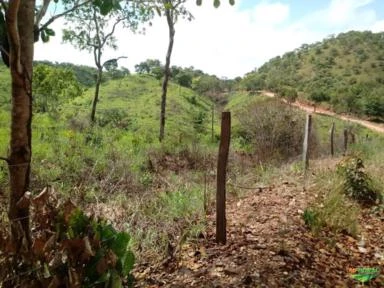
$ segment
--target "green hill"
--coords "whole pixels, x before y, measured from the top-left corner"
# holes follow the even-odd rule
[[[242,86],[249,90],[260,89],[268,89],[284,95],[288,91],[295,89],[300,97],[317,102],[327,102],[337,111],[383,118],[384,111],[384,33],[360,32],[352,31],[335,36],[331,36],[324,40],[310,45],[305,44],[295,50],[272,59],[254,71],[247,74],[242,81]]]
[[[138,133],[142,137],[146,137],[148,142],[152,143],[158,134],[161,96],[161,81],[149,75],[129,75],[122,79],[110,81],[101,86],[100,93],[100,100],[97,107],[96,117],[99,127],[109,127],[123,129],[127,131]],[[209,101],[187,88],[181,87],[175,84],[171,83],[168,90],[167,105],[167,115],[166,130],[170,136],[186,137],[206,132],[209,126],[208,114],[211,110]],[[74,99],[68,103],[62,106],[63,115],[68,119],[73,119],[87,121],[89,117],[94,90],[90,88],[81,96]]]
[[[126,159],[125,163],[133,169],[142,167],[147,159],[148,150],[162,149],[158,142],[161,93],[161,81],[149,75],[128,75],[120,79],[108,81],[102,84],[96,114],[96,125],[91,125],[89,121],[94,88],[86,88],[83,94],[76,97],[62,100],[54,103],[59,103],[57,107],[45,113],[35,111],[32,125],[33,131],[33,147],[34,177],[33,186],[43,183],[54,183],[59,182],[68,187],[73,187],[74,183],[83,177],[83,173],[95,165],[102,165],[96,169],[103,171],[108,171],[109,167],[105,167],[106,159],[112,155],[117,155],[120,160]],[[171,83],[168,90],[167,105],[165,146],[176,152],[187,144],[196,142],[209,143],[211,136],[211,102],[190,89]],[[9,140],[9,124],[10,113],[8,108],[1,106],[0,117],[0,155],[7,155]],[[0,93],[0,100],[9,101],[9,86],[8,90],[2,89]],[[9,76],[7,73],[1,73],[2,85],[9,85]],[[6,180],[6,169],[0,171],[0,183]]]

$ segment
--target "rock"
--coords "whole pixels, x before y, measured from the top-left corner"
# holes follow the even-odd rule
[[[367,253],[367,249],[363,247],[360,247],[359,245],[358,249],[360,253]]]

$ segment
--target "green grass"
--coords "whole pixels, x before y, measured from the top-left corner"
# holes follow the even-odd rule
[[[317,201],[304,211],[303,219],[312,231],[317,235],[324,229],[330,229],[335,233],[345,232],[355,237],[356,237],[359,231],[359,225],[358,218],[360,214],[360,210],[357,204],[348,199],[344,194],[342,186],[342,182],[334,172],[328,172],[319,173],[315,180],[316,185],[314,189],[320,196]]]
[[[218,115],[215,115],[214,130],[214,144],[211,140],[211,102],[206,98],[198,95],[191,90],[170,83],[167,104],[166,138],[162,144],[158,143],[161,86],[161,82],[149,76],[132,75],[122,79],[102,83],[96,115],[98,123],[92,127],[88,122],[93,96],[93,89],[89,87],[83,96],[75,98],[59,107],[59,113],[52,115],[35,113],[33,120],[33,154],[31,191],[36,194],[47,184],[54,186],[63,197],[69,197],[85,207],[99,203],[106,203],[112,209],[119,208],[123,209],[125,216],[115,220],[122,222],[121,227],[129,229],[134,236],[137,248],[142,247],[149,249],[157,247],[158,253],[164,253],[168,243],[175,245],[186,235],[193,236],[204,230],[204,178],[201,173],[215,170],[220,121]],[[248,173],[242,162],[234,160],[229,168],[229,173],[236,174],[238,182],[247,186],[248,182],[268,184],[282,172],[276,167],[266,164],[255,163],[256,167]],[[356,132],[363,137],[367,133],[372,136],[370,142],[360,142],[354,146],[363,150],[369,158],[367,164],[370,168],[372,163],[377,163],[377,167],[384,168],[378,159],[384,159],[384,153],[377,151],[377,158],[372,156],[374,149],[379,149],[383,142],[374,133],[355,127]],[[226,108],[233,112],[233,132],[241,125],[235,118],[242,108],[254,102],[267,101],[265,97],[241,93],[232,95]],[[328,117],[314,116],[315,129],[321,142],[327,145],[329,128],[332,121],[336,121],[337,132],[342,130],[346,123]],[[10,126],[8,104],[0,112],[0,156],[7,156]],[[236,152],[245,150],[244,143],[239,142],[235,132],[231,144],[231,156]],[[5,163],[0,163],[0,187],[6,187],[8,170]],[[290,169],[295,178],[302,172],[299,164],[291,164]],[[9,91],[0,91],[4,97],[9,97]],[[213,186],[214,177],[210,177],[208,186]],[[377,175],[383,174],[377,169]]]

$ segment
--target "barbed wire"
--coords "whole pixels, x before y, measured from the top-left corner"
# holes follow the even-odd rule
[[[250,187],[244,186],[231,183],[227,183],[227,185],[232,187],[241,189],[250,190],[258,190],[260,191],[266,189],[272,189],[272,186],[266,186]]]

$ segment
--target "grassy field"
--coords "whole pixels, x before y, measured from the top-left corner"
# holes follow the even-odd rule
[[[204,231],[207,209],[211,209],[215,187],[215,169],[219,135],[219,110],[214,113],[214,140],[211,139],[211,115],[212,103],[206,98],[172,83],[169,88],[167,107],[166,138],[162,144],[158,143],[161,85],[159,81],[150,76],[131,75],[119,80],[110,81],[102,85],[96,114],[97,122],[93,127],[88,121],[94,90],[90,88],[82,95],[59,106],[56,113],[35,113],[33,123],[32,193],[37,193],[47,185],[53,186],[63,198],[70,198],[85,209],[107,218],[121,229],[128,230],[133,236],[134,247],[143,259],[166,254],[168,246],[177,247],[188,238],[198,235]],[[243,92],[233,92],[225,109],[232,111],[232,125],[233,133],[228,171],[228,183],[250,186],[274,182],[284,173],[301,173],[300,143],[296,153],[283,161],[260,162],[257,156],[260,152],[251,140],[244,138],[240,115],[252,115],[252,110],[246,110],[253,105],[275,105],[276,100]],[[333,121],[336,125],[336,153],[338,158],[343,151],[343,131],[346,127],[356,134],[357,142],[350,149],[363,155],[369,172],[377,178],[381,176],[384,166],[383,137],[362,127],[325,116],[315,115],[313,133],[317,151],[312,157],[321,158],[329,157],[329,130]],[[9,104],[3,104],[0,113],[0,155],[6,155],[9,141]],[[0,187],[7,187],[7,168],[4,162],[0,165]],[[305,113],[286,106],[287,113],[304,122]],[[229,187],[229,195],[240,195],[239,189]],[[256,133],[263,134],[273,133],[266,128],[260,128]],[[9,91],[1,90],[0,99],[6,99]],[[289,170],[283,169],[281,164],[289,162]],[[305,127],[296,127],[302,135]]]

